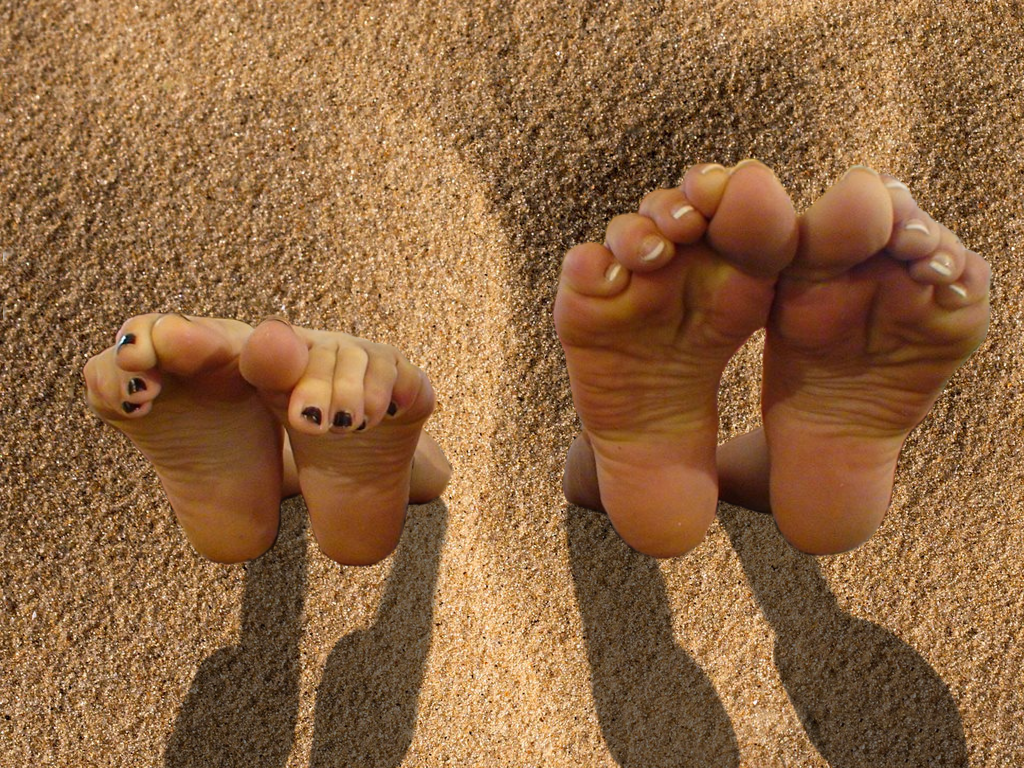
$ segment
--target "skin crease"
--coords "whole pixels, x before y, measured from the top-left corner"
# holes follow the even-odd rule
[[[948,379],[985,338],[988,321],[989,265],[919,208],[905,185],[865,167],[854,167],[799,217],[772,173],[754,160],[733,167],[697,166],[688,171],[680,188],[650,192],[636,213],[616,217],[608,226],[606,245],[580,244],[566,255],[556,303],[556,324],[566,355],[575,403],[584,428],[569,449],[562,486],[569,502],[607,512],[620,534],[636,550],[659,557],[678,555],[699,544],[720,499],[774,515],[782,533],[797,550],[828,555],[857,547],[876,531],[889,504],[897,459],[908,434],[926,415]],[[757,328],[766,328],[762,408],[764,427],[717,446],[717,381],[729,357]]]
[[[129,319],[117,335],[116,344],[89,360],[84,369],[89,406],[107,423],[125,433],[154,466],[184,532],[198,552],[217,562],[238,562],[258,557],[276,541],[280,499],[303,493],[317,541],[326,555],[343,564],[364,565],[380,561],[395,548],[404,522],[406,505],[436,499],[446,487],[452,471],[438,444],[421,429],[434,408],[434,394],[428,378],[396,349],[342,334],[302,329],[274,319],[254,328],[234,320],[152,314]],[[347,429],[333,426],[338,413],[353,414]],[[319,411],[319,421],[302,415]]]

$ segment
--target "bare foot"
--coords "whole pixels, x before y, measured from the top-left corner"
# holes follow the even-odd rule
[[[684,553],[701,541],[715,514],[718,496],[715,454],[718,426],[716,399],[720,377],[729,358],[767,319],[778,273],[791,262],[796,250],[797,224],[792,203],[771,171],[757,161],[746,161],[730,171],[720,166],[697,166],[688,170],[681,188],[654,191],[645,198],[638,213],[616,217],[607,229],[607,246],[584,244],[571,249],[565,258],[555,309],[556,327],[565,352],[575,405],[585,430],[572,448],[566,470],[568,500],[596,506],[586,495],[573,499],[571,477],[594,453],[601,505],[624,540],[642,553],[665,557]]]
[[[854,168],[800,218],[800,244],[797,256],[780,278],[767,331],[764,364],[763,412],[770,467],[770,504],[781,531],[797,549],[820,554],[844,551],[861,544],[876,530],[889,503],[897,459],[906,436],[925,417],[948,378],[979,345],[987,332],[989,269],[985,261],[919,209],[904,184],[865,168]]]
[[[238,369],[238,355],[253,329],[239,321],[153,314],[131,318],[121,327],[116,344],[88,361],[84,370],[88,403],[102,420],[125,433],[153,465],[188,539],[200,554],[219,562],[236,562],[255,558],[272,546],[277,534],[282,482],[282,434],[280,426],[250,385],[243,380]]]
[[[318,544],[327,556],[343,564],[372,564],[386,557],[397,546],[410,497],[413,458],[438,465],[411,495],[415,502],[441,493],[451,471],[433,442],[422,435],[422,427],[434,408],[435,396],[428,378],[396,349],[343,334],[301,329],[273,319],[258,326],[242,349],[240,367],[243,375],[256,389],[287,432],[298,473],[298,481]]]

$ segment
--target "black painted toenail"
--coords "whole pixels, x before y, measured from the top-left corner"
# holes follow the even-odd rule
[[[322,414],[321,409],[314,407],[308,407],[302,410],[301,415],[308,420],[319,426],[322,422]]]
[[[135,334],[129,333],[125,333],[120,339],[117,344],[116,351],[120,352],[119,351],[125,346],[134,344],[136,342],[136,338]]]
[[[340,428],[346,428],[351,426],[353,421],[351,414],[343,411],[335,414],[333,421],[333,426]]]
[[[357,429],[356,431],[362,431],[366,429],[367,425],[367,420],[364,419],[362,423]]]
[[[136,411],[142,407],[140,404],[136,404],[125,401],[126,402],[122,402],[122,408],[126,414],[130,414]]]
[[[147,386],[145,381],[139,378],[132,378],[127,385],[127,392],[129,395],[133,395],[140,391],[147,391]]]
[[[394,416],[397,412],[398,409],[397,404],[392,401],[389,405],[387,409],[387,416]]]

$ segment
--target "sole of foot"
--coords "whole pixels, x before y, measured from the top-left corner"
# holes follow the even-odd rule
[[[718,429],[717,396],[720,377],[729,359],[750,335],[766,324],[778,275],[795,256],[798,230],[794,207],[772,171],[752,159],[729,169],[714,164],[689,168],[680,188],[653,191],[643,200],[638,213],[618,216],[608,226],[605,246],[593,243],[576,246],[565,256],[555,307],[555,324],[565,353],[575,405],[595,458],[601,503],[619,534],[637,551],[660,557],[680,555],[700,543],[716,512],[718,493],[715,454]]]
[[[218,562],[239,562],[259,556],[272,545],[277,535],[281,480],[282,429],[254,390],[239,374],[238,357],[253,328],[239,321],[169,315],[151,314],[130,318],[118,332],[116,343],[88,361],[83,371],[89,406],[103,421],[126,434],[153,465],[179,521],[190,542],[201,555]]]
[[[287,432],[296,465],[299,485],[307,506],[314,534],[323,553],[346,566],[377,563],[397,546],[410,496],[412,464],[423,426],[435,406],[435,396],[427,376],[394,348],[339,333],[308,330],[270,319],[257,326],[241,352],[240,370]]]
[[[770,506],[782,533],[797,549],[816,554],[838,553],[860,545],[878,528],[889,504],[898,456],[908,434],[926,415],[948,379],[981,343],[987,333],[989,267],[979,255],[966,249],[956,236],[919,209],[905,184],[867,168],[854,167],[800,217],[800,243],[797,256],[780,277],[766,336],[762,409],[770,463]]]

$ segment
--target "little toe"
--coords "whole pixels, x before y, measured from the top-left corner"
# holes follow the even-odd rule
[[[988,300],[991,276],[991,267],[977,252],[965,250],[963,256],[963,263],[959,276],[955,281],[936,286],[934,297],[937,304],[947,310],[957,310],[972,307],[979,307],[981,311],[986,312],[985,306]],[[985,337],[988,323],[986,318],[984,323],[976,323],[979,330],[978,343]]]
[[[893,206],[891,190],[886,189],[880,176],[871,169],[857,166],[851,169],[806,211],[800,219],[800,240],[798,250],[789,274],[807,279],[821,280],[835,276],[866,260],[883,249],[891,238],[893,222]]]
[[[392,389],[391,398],[387,411],[389,417],[401,420],[415,420],[425,419],[433,410],[436,399],[432,385],[425,373],[399,354],[396,369],[396,379]]]
[[[609,223],[606,234],[606,241],[616,260],[631,272],[650,272],[661,268],[675,256],[675,246],[661,231],[653,220],[646,216],[631,213],[617,216]]]
[[[646,195],[640,206],[639,213],[653,220],[661,233],[676,244],[689,245],[696,243],[706,233],[707,221],[701,213],[686,197],[681,188],[656,190]]]
[[[97,415],[106,420],[117,420],[131,414],[131,409],[125,411],[121,405],[125,400],[126,392],[121,380],[125,374],[118,368],[116,360],[116,347],[111,347],[102,353],[89,359],[85,365],[82,372],[86,387],[86,400],[91,410]]]
[[[369,351],[369,358],[363,383],[363,411],[367,430],[377,426],[386,416],[393,403],[392,394],[398,375],[397,363],[393,350],[385,345],[373,345]]]
[[[567,253],[563,261],[560,280],[562,288],[572,294],[596,298],[612,297],[623,292],[629,284],[629,271],[615,259],[614,255],[607,247],[594,243],[585,243],[573,247]]]

